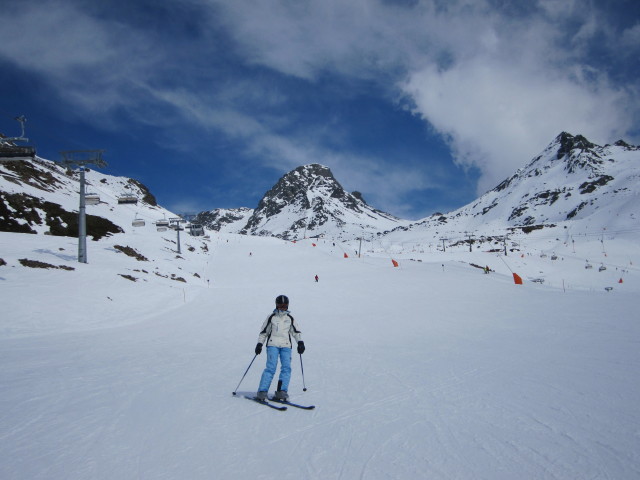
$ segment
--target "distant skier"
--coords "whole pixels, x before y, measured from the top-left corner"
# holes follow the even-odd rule
[[[255,350],[256,356],[261,353],[263,345],[267,345],[267,357],[266,366],[262,374],[256,398],[263,401],[268,399],[267,395],[276,370],[279,357],[281,365],[277,391],[275,393],[275,399],[285,401],[289,398],[287,392],[291,374],[291,355],[292,345],[291,336],[297,343],[297,353],[302,354],[306,349],[297,323],[288,310],[289,300],[286,295],[279,295],[275,300],[276,308],[263,323]]]
[[[319,279],[318,275],[315,275],[315,281],[316,283],[320,280]]]

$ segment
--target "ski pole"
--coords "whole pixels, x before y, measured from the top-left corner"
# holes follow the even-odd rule
[[[300,357],[301,369],[303,384],[303,391],[307,392],[306,384],[305,386],[304,372],[302,360],[302,354],[299,354]]]
[[[257,354],[255,354],[251,362],[244,373],[244,374],[241,379],[236,388],[232,393],[234,395],[236,395],[236,393],[240,385],[244,379],[246,375],[251,367],[257,356]]]

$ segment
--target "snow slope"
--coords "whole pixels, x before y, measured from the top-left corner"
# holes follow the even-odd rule
[[[623,284],[601,278],[609,272],[588,271],[571,259],[553,261],[536,255],[504,257],[460,248],[439,252],[406,240],[364,245],[362,258],[353,255],[356,244],[334,244],[330,240],[287,242],[278,239],[217,234],[209,240],[186,238],[180,257],[175,252],[175,232],[158,233],[151,226],[88,243],[89,264],[75,262],[75,238],[0,233],[0,300],[4,306],[0,330],[0,479],[410,479],[580,479],[591,478],[634,479],[640,477],[640,324],[637,320],[639,274],[637,243],[619,239],[606,244],[608,258],[624,259],[625,276]],[[300,323],[307,348],[301,359],[296,354],[290,394],[295,402],[317,404],[316,410],[277,412],[231,395],[251,361],[259,327],[280,293],[290,296],[292,313]],[[266,358],[259,355],[239,388],[239,394],[254,392]],[[511,273],[526,264],[532,273],[547,272],[544,285],[528,281],[514,286]],[[577,246],[581,257],[604,258],[600,238],[584,238]],[[22,257],[76,270],[28,268],[19,263]],[[114,250],[116,244],[129,246],[148,259],[141,261]],[[494,272],[486,275],[469,264],[490,264]],[[554,239],[538,238],[535,248],[558,242]],[[300,366],[302,358],[307,392],[303,393]]]

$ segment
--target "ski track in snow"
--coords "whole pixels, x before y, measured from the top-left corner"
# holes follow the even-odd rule
[[[640,476],[639,354],[640,333],[635,292],[569,291],[530,283],[515,287],[507,273],[486,275],[458,261],[405,262],[394,270],[387,257],[342,258],[342,253],[324,243],[317,248],[270,239],[222,235],[211,242],[209,256],[195,258],[203,278],[177,287],[125,280],[103,281],[117,266],[112,253],[91,251],[94,263],[70,274],[4,267],[3,299],[14,315],[0,324],[0,389],[0,467],[3,479],[176,479],[180,478],[377,479],[631,479]],[[307,392],[302,393],[299,356],[293,355],[292,401],[318,406],[312,412],[294,409],[278,412],[230,395],[252,358],[259,328],[279,293],[290,295],[292,313],[300,323],[307,349],[303,357]],[[254,392],[266,359],[258,356],[235,396]],[[57,252],[57,238],[27,239],[34,242],[51,241],[52,245],[36,246],[43,252]],[[81,295],[83,282],[104,285],[102,291]],[[13,300],[31,289],[40,293],[26,304]],[[32,312],[48,312],[55,330]],[[625,285],[633,286],[639,275],[632,270]],[[38,285],[38,273],[48,280],[46,286]],[[187,259],[180,269],[190,271]],[[104,296],[120,300],[116,306]],[[70,284],[60,280],[79,277]]]

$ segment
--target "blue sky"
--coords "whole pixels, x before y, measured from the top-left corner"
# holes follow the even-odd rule
[[[319,163],[329,166],[347,191],[359,190],[370,205],[409,220],[462,207],[515,172],[546,147],[562,131],[583,135],[601,145],[621,139],[640,144],[640,2],[633,0],[587,1],[555,0],[510,1],[506,0],[127,0],[29,0],[22,2],[0,0],[0,132],[12,136],[20,132],[16,115],[27,116],[27,135],[43,157],[58,161],[60,150],[105,149],[106,173],[134,177],[149,187],[162,205],[176,212],[194,212],[221,207],[255,207],[264,193],[285,173],[302,164]]]

